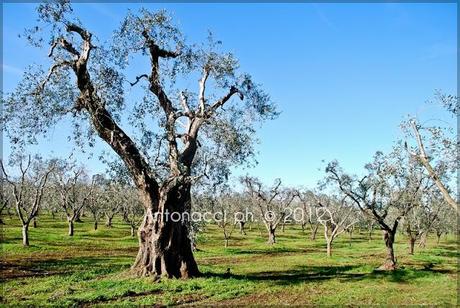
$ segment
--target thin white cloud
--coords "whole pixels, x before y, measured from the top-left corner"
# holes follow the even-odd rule
[[[3,73],[7,73],[15,75],[19,75],[20,77],[23,73],[23,70],[19,68],[5,64],[2,64],[2,71]]]

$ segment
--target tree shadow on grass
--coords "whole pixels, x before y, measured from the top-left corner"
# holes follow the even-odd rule
[[[372,280],[376,279],[402,283],[406,283],[418,278],[422,278],[439,274],[455,274],[455,270],[427,268],[422,269],[406,268],[402,268],[391,271],[374,270],[370,272],[360,272],[358,268],[363,268],[359,265],[341,265],[339,266],[299,266],[294,269],[285,271],[266,271],[244,275],[240,275],[229,273],[221,273],[207,272],[202,275],[205,277],[216,277],[224,279],[238,279],[247,281],[262,282],[272,282],[278,285],[294,285],[304,283],[323,281],[333,279],[337,279],[343,282],[365,280],[367,279]]]
[[[304,251],[301,249],[297,249],[272,246],[274,247],[269,247],[266,249],[249,249],[251,250],[246,249],[232,248],[227,248],[227,253],[235,255],[242,254],[247,254],[249,255],[254,254],[269,255],[273,255],[287,253],[293,253],[300,252]]]
[[[118,258],[108,257],[74,257],[72,258],[38,260],[24,260],[20,263],[6,262],[0,262],[0,268],[1,282],[13,279],[22,278],[41,277],[57,275],[64,276],[76,274],[81,274],[91,272],[91,275],[104,274],[120,271],[129,267],[129,264],[126,264]]]
[[[238,275],[230,273],[220,273],[208,272],[203,274],[204,277],[216,277],[224,279],[228,279],[230,278],[248,281],[264,282],[268,281],[278,285],[295,284],[339,278],[345,278],[350,279],[361,276],[366,274],[352,273],[345,273],[360,266],[344,265],[342,266],[299,266],[294,269],[285,271],[267,271],[243,275]]]

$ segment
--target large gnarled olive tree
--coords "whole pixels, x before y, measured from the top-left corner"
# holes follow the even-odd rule
[[[230,165],[246,162],[253,154],[254,123],[275,117],[277,113],[270,99],[249,76],[238,72],[238,62],[232,54],[219,52],[220,42],[210,39],[205,45],[188,45],[170,17],[164,11],[154,12],[142,9],[137,13],[128,12],[110,44],[103,44],[72,15],[72,9],[67,2],[54,2],[38,6],[39,24],[26,35],[34,45],[50,44],[49,58],[51,63],[49,70],[33,69],[26,73],[14,92],[5,99],[3,121],[8,135],[13,142],[33,142],[38,134],[47,132],[51,126],[63,119],[74,122],[76,139],[81,142],[83,137],[89,135],[91,144],[95,133],[107,143],[124,163],[141,194],[145,212],[139,231],[139,252],[132,268],[138,275],[156,275],[185,278],[199,275],[199,271],[191,249],[187,222],[172,222],[164,213],[191,211],[191,185],[201,177],[221,176],[228,172]],[[140,70],[136,77],[126,77],[128,66],[131,71]],[[134,95],[128,96],[127,92],[137,91],[141,99]],[[130,65],[133,59],[142,65]],[[86,125],[90,134],[82,132]]]

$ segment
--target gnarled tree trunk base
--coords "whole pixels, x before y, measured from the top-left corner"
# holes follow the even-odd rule
[[[162,219],[155,219],[150,211],[148,211],[139,229],[139,251],[131,270],[135,275],[144,277],[147,276],[173,278],[190,278],[199,276],[200,274],[191,249],[191,243],[188,237],[188,231],[186,223],[161,220]]]

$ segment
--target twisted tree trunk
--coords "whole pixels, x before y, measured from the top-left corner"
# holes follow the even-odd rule
[[[385,243],[387,254],[385,262],[380,268],[380,269],[387,270],[392,270],[396,269],[396,262],[393,245],[394,245],[395,236],[395,232],[393,232],[388,230],[384,230],[383,232],[383,236]]]
[[[139,230],[139,249],[138,254],[132,268],[133,272],[141,276],[162,276],[170,278],[174,277],[179,278],[188,278],[198,276],[199,272],[198,268],[192,253],[191,244],[189,237],[189,222],[180,218],[179,215],[185,212],[190,212],[191,199],[190,192],[190,185],[181,185],[168,189],[160,189],[158,204],[151,204],[148,197],[144,199],[149,203],[144,203],[145,209],[145,214]]]

